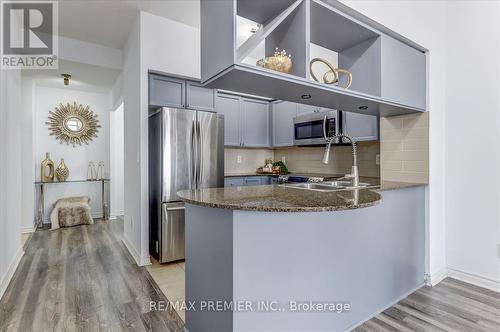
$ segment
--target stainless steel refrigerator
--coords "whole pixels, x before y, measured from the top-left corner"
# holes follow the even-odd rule
[[[209,112],[205,112],[182,109],[162,108],[150,114],[149,119],[149,199],[150,253],[162,263],[183,259],[185,255],[184,245],[185,239],[184,203],[179,199],[176,193],[180,190],[219,187],[223,187],[224,181],[224,120],[223,115]]]

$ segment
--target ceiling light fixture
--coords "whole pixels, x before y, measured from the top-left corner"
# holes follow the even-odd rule
[[[71,79],[71,75],[69,74],[61,74],[62,78],[63,76],[64,85],[67,86],[69,85],[69,80]]]
[[[312,96],[309,94],[304,94],[300,96],[302,97],[300,98],[305,99],[311,99]]]
[[[368,109],[368,106],[361,106],[357,108],[360,110],[364,110]]]

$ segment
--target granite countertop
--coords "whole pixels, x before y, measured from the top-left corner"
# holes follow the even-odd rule
[[[192,190],[185,190],[178,192],[178,196],[185,202],[206,207],[238,210],[255,211],[280,212],[313,212],[346,210],[369,207],[378,204],[382,197],[379,193],[369,189],[349,190],[343,190],[328,192],[323,192],[286,187],[278,185],[260,185],[262,186],[215,188]]]

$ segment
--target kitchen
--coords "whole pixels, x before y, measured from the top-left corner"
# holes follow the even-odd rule
[[[24,224],[31,224],[33,179],[32,149],[45,141],[30,138],[28,117],[37,111],[44,120],[51,106],[29,107],[41,99],[29,92],[41,88],[18,70],[1,70],[2,131],[0,172],[4,175],[0,193],[0,218],[5,221],[0,236],[0,330],[79,329],[198,331],[497,331],[500,282],[499,239],[500,127],[498,90],[500,86],[500,1],[229,0],[154,0],[114,2],[59,1],[61,59],[92,65],[94,78],[88,89],[104,88],[101,119],[108,118],[107,103],[120,105],[120,122],[123,184],[111,173],[111,206],[118,190],[124,206],[107,221],[103,199],[103,218],[90,225],[82,225],[50,231],[41,227],[30,232],[25,243],[17,240]],[[116,152],[116,132],[103,122],[101,137],[110,139],[103,158]],[[78,80],[90,66],[83,66],[71,79],[70,88],[78,89]],[[114,68],[113,80],[103,85],[103,68]],[[82,150],[68,149],[68,157],[80,157]],[[52,142],[41,120],[42,133]],[[19,117],[19,95],[24,103]],[[45,70],[47,76],[60,74]]]
[[[426,110],[426,50],[388,30],[380,31],[321,1],[283,1],[280,6],[271,3],[261,11],[244,1],[237,1],[234,20],[225,18],[232,5],[201,0],[202,83],[161,72],[149,71],[150,253],[162,264],[185,259],[185,295],[182,290],[169,300],[201,304],[207,299],[232,303],[263,300],[289,303],[297,299],[316,301],[333,300],[336,295],[349,300],[351,312],[340,317],[290,314],[264,312],[250,315],[236,311],[179,310],[188,331],[285,329],[310,330],[349,330],[363,322],[366,318],[412,293],[425,284],[425,187],[428,182],[428,114]],[[214,54],[212,30],[234,22],[235,27],[217,39],[216,44],[223,44],[235,37],[237,42],[234,49],[220,48],[218,52],[233,52],[241,61],[215,73],[221,57]],[[274,58],[294,63],[286,73],[254,65],[276,47]],[[331,37],[322,33],[320,20],[352,33]],[[378,287],[380,293],[368,304],[362,295]],[[291,278],[290,271],[317,271],[313,280],[299,273]],[[150,268],[153,278],[169,268],[157,265]],[[325,84],[330,73],[335,73],[336,84]],[[341,257],[332,256],[338,246],[343,248]],[[165,294],[176,283],[164,283]],[[398,279],[398,288],[390,285],[394,278]],[[316,78],[325,71],[322,83]],[[370,256],[361,254],[376,248]],[[379,66],[368,65],[379,60]],[[161,288],[161,277],[155,277]],[[314,226],[305,226],[315,219]],[[262,271],[274,271],[263,276]],[[395,70],[395,65],[406,70]]]

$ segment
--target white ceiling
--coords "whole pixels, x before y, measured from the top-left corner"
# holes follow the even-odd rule
[[[59,34],[66,37],[99,44],[120,49],[124,46],[131,27],[137,14],[140,10],[164,17],[199,28],[200,20],[199,0],[78,0],[60,0],[59,5]]]
[[[55,70],[23,70],[22,72],[23,76],[30,77],[39,85],[44,86],[92,92],[104,93],[108,93],[111,88],[120,74],[120,70],[75,62],[63,60],[59,60],[59,69]],[[69,86],[64,86],[63,82],[62,73],[68,73],[72,75]]]

